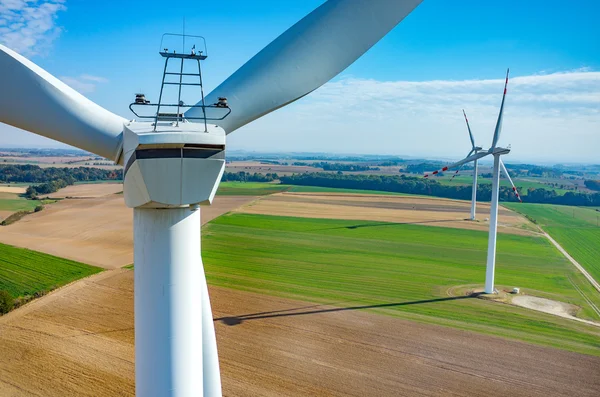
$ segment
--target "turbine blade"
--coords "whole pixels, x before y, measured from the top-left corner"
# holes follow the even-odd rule
[[[2,93],[0,97],[0,122],[83,149],[103,157],[117,161],[120,157],[123,125],[126,120],[112,113],[89,100],[32,62],[4,46],[0,44],[0,85]]]
[[[504,164],[501,159],[499,160],[502,171],[505,175],[509,181],[512,187],[512,189],[516,196],[519,201],[522,202],[522,200],[517,190],[515,185],[512,180]]]
[[[509,77],[509,69],[507,69],[507,70],[504,89],[503,96],[500,109],[498,118],[493,138],[491,149],[493,150],[496,146],[501,132],[502,126],[503,112],[507,90],[507,86]]]
[[[464,166],[466,164],[462,164],[455,172],[451,178],[451,181],[457,176],[460,171]],[[466,157],[469,157],[474,151],[474,149],[472,149],[468,154]]]
[[[246,63],[206,97],[205,103],[210,104],[217,102],[219,97],[226,97],[232,113],[223,120],[215,122],[229,133],[260,117],[301,98],[321,86],[346,68],[391,30],[422,2],[422,0],[329,0],[317,8],[286,31]],[[200,117],[202,113],[202,108],[191,108],[185,115]]]
[[[471,131],[467,116],[463,108],[463,114],[465,119],[469,134],[470,140],[472,144],[472,148],[474,149],[476,147],[475,144],[474,138]]]
[[[431,175],[436,175],[440,172],[443,172],[449,170],[447,169],[452,169],[481,158],[490,154],[492,153],[486,152],[481,152],[467,157],[457,162],[444,167],[431,173],[423,175],[425,179]]]

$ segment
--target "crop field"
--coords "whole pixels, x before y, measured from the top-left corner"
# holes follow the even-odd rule
[[[339,193],[362,194],[387,195],[397,195],[406,196],[407,194],[392,192],[369,190],[354,189],[332,188],[325,187],[307,186],[293,186],[289,185],[289,192],[306,193]],[[418,197],[418,195],[410,195],[413,196]],[[280,186],[286,186],[285,184]]]
[[[302,186],[297,186],[273,183],[253,182],[222,182],[219,187],[216,195],[237,195],[262,196],[285,191],[295,192],[324,193],[341,193],[364,194],[391,195],[403,195],[405,194],[391,192],[367,190],[331,188],[324,187]]]
[[[530,217],[551,236],[598,281],[600,277],[600,213],[593,208],[539,204],[527,204],[515,205],[511,203],[504,206]]]
[[[7,290],[14,298],[33,295],[37,292],[50,290],[59,287],[77,279],[100,272],[99,268],[73,261],[21,248],[0,244],[0,290]]]
[[[271,194],[287,190],[288,186],[279,184],[255,182],[222,182],[219,186],[216,195],[255,196],[259,196]]]
[[[204,228],[203,251],[209,282],[213,285],[341,306],[361,306],[382,313],[418,321],[439,324],[543,344],[600,356],[600,328],[517,307],[451,294],[453,288],[459,286],[481,287],[484,281],[487,233],[477,231],[375,222],[283,217],[242,214],[225,214]],[[569,277],[577,279],[581,276],[544,238],[501,234],[498,239],[497,288],[521,287],[528,293],[576,304],[584,308],[587,304],[570,283]],[[580,311],[581,316],[593,315],[591,311]]]
[[[14,212],[24,210],[33,210],[36,206],[40,204],[38,201],[30,200],[20,197],[17,193],[0,192],[0,211]]]
[[[570,190],[555,188],[541,180],[537,181],[533,178],[528,178],[524,179],[518,178],[512,178],[521,195],[527,195],[527,191],[530,187],[536,189],[541,188],[549,190],[555,190],[558,195],[562,195]],[[466,185],[470,186],[472,183],[472,175],[460,175],[451,180],[452,173],[446,173],[444,177],[438,177],[434,179],[440,183],[446,185]],[[480,176],[478,178],[478,184],[491,184],[492,182],[490,178],[484,178]],[[501,186],[507,187],[511,186],[508,180],[502,175],[501,178]],[[567,181],[562,181],[566,185],[572,185]]]

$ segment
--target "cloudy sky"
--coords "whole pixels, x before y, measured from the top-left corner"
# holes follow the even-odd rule
[[[567,8],[562,0],[462,1],[426,0],[406,20],[342,74],[312,94],[229,135],[228,148],[241,150],[387,154],[452,159],[464,156],[470,149],[461,109],[466,110],[479,146],[489,146],[500,103],[506,67],[512,68],[500,144],[513,147],[508,161],[556,162],[600,162],[600,30],[594,16],[600,15],[600,2],[575,0]],[[157,52],[162,32],[179,32],[185,15],[187,32],[206,36],[210,53],[204,70],[207,89],[215,87],[249,58],[322,1],[316,0],[203,2],[183,0],[165,7],[160,1],[0,0],[0,42],[24,55],[99,104],[124,117],[133,118],[126,107],[140,89],[152,100],[158,96],[163,63]],[[55,142],[0,124],[0,146],[61,146]]]

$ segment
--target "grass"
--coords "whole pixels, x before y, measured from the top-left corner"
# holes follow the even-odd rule
[[[369,190],[354,189],[332,188],[324,187],[306,186],[302,186],[297,185],[293,186],[290,186],[289,191],[293,192],[324,193],[340,193],[363,194],[388,195],[399,195],[406,196],[407,194],[392,192]]]
[[[290,187],[288,185],[284,185],[272,183],[250,182],[222,182],[219,187],[216,194],[219,195],[239,195],[258,196],[271,194],[281,192],[286,190]]]
[[[522,214],[526,215],[535,220],[537,224],[551,236],[578,262],[598,281],[600,281],[600,213],[591,208],[542,204],[530,204],[508,203],[503,205]]]
[[[371,308],[376,312],[423,322],[443,325],[511,338],[600,356],[600,328],[534,311],[479,299],[449,299],[447,292],[450,287],[484,284],[487,232],[374,222],[300,218],[239,214],[226,214],[206,225],[203,234],[203,255],[209,281],[213,285],[342,306],[394,304],[386,308]],[[530,293],[583,306],[588,305],[572,286],[569,279],[579,279],[580,275],[544,238],[503,234],[498,236],[497,285],[509,288],[517,286]]]
[[[91,181],[77,181],[73,184],[75,185],[90,184],[122,184],[123,182],[123,180],[95,180]]]
[[[28,200],[22,197],[15,193],[10,193],[0,192],[0,211],[32,211],[36,206],[41,204],[40,202],[33,200]]]
[[[307,186],[297,186],[273,183],[253,182],[222,182],[219,187],[216,195],[245,195],[256,196],[267,195],[284,191],[316,193],[322,192],[327,193],[342,193],[365,194],[390,195],[403,195],[405,194],[390,192],[369,190],[349,189],[334,188]]]
[[[37,295],[41,292],[45,293],[77,279],[100,272],[102,269],[81,263],[26,249],[0,244],[0,290],[7,290],[13,298],[19,298]]]

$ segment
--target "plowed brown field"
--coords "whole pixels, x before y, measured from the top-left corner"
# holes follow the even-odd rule
[[[446,199],[409,196],[396,196],[326,193],[304,193],[285,192],[263,197],[239,209],[239,212],[255,214],[337,219],[365,220],[459,228],[487,231],[490,225],[485,219],[489,216],[490,206],[486,203],[477,203],[479,222],[469,221],[470,207],[470,202]],[[499,208],[499,232],[528,235],[535,233],[533,228],[529,226],[529,222],[522,216],[504,208]]]
[[[99,183],[97,184],[81,184],[68,186],[65,188],[61,189],[54,193],[49,194],[50,197],[61,198],[69,197],[78,198],[83,198],[100,197],[124,191],[122,183]]]
[[[133,214],[131,209],[126,207],[122,195],[111,194],[100,197],[79,199],[67,199],[47,206],[43,211],[29,215],[14,224],[0,228],[0,243],[22,247],[106,268],[118,268],[133,262]],[[201,208],[202,223],[208,222],[215,217],[252,201],[255,197],[247,196],[220,196],[215,198],[213,205]]]
[[[600,392],[600,358],[588,356],[441,327],[421,324],[357,310],[330,311],[331,307],[212,287],[211,292],[220,355],[224,394],[228,396],[410,396],[420,395],[555,396],[597,396]],[[134,394],[133,299],[133,271],[118,269],[81,280],[0,319],[0,396],[125,396]]]

